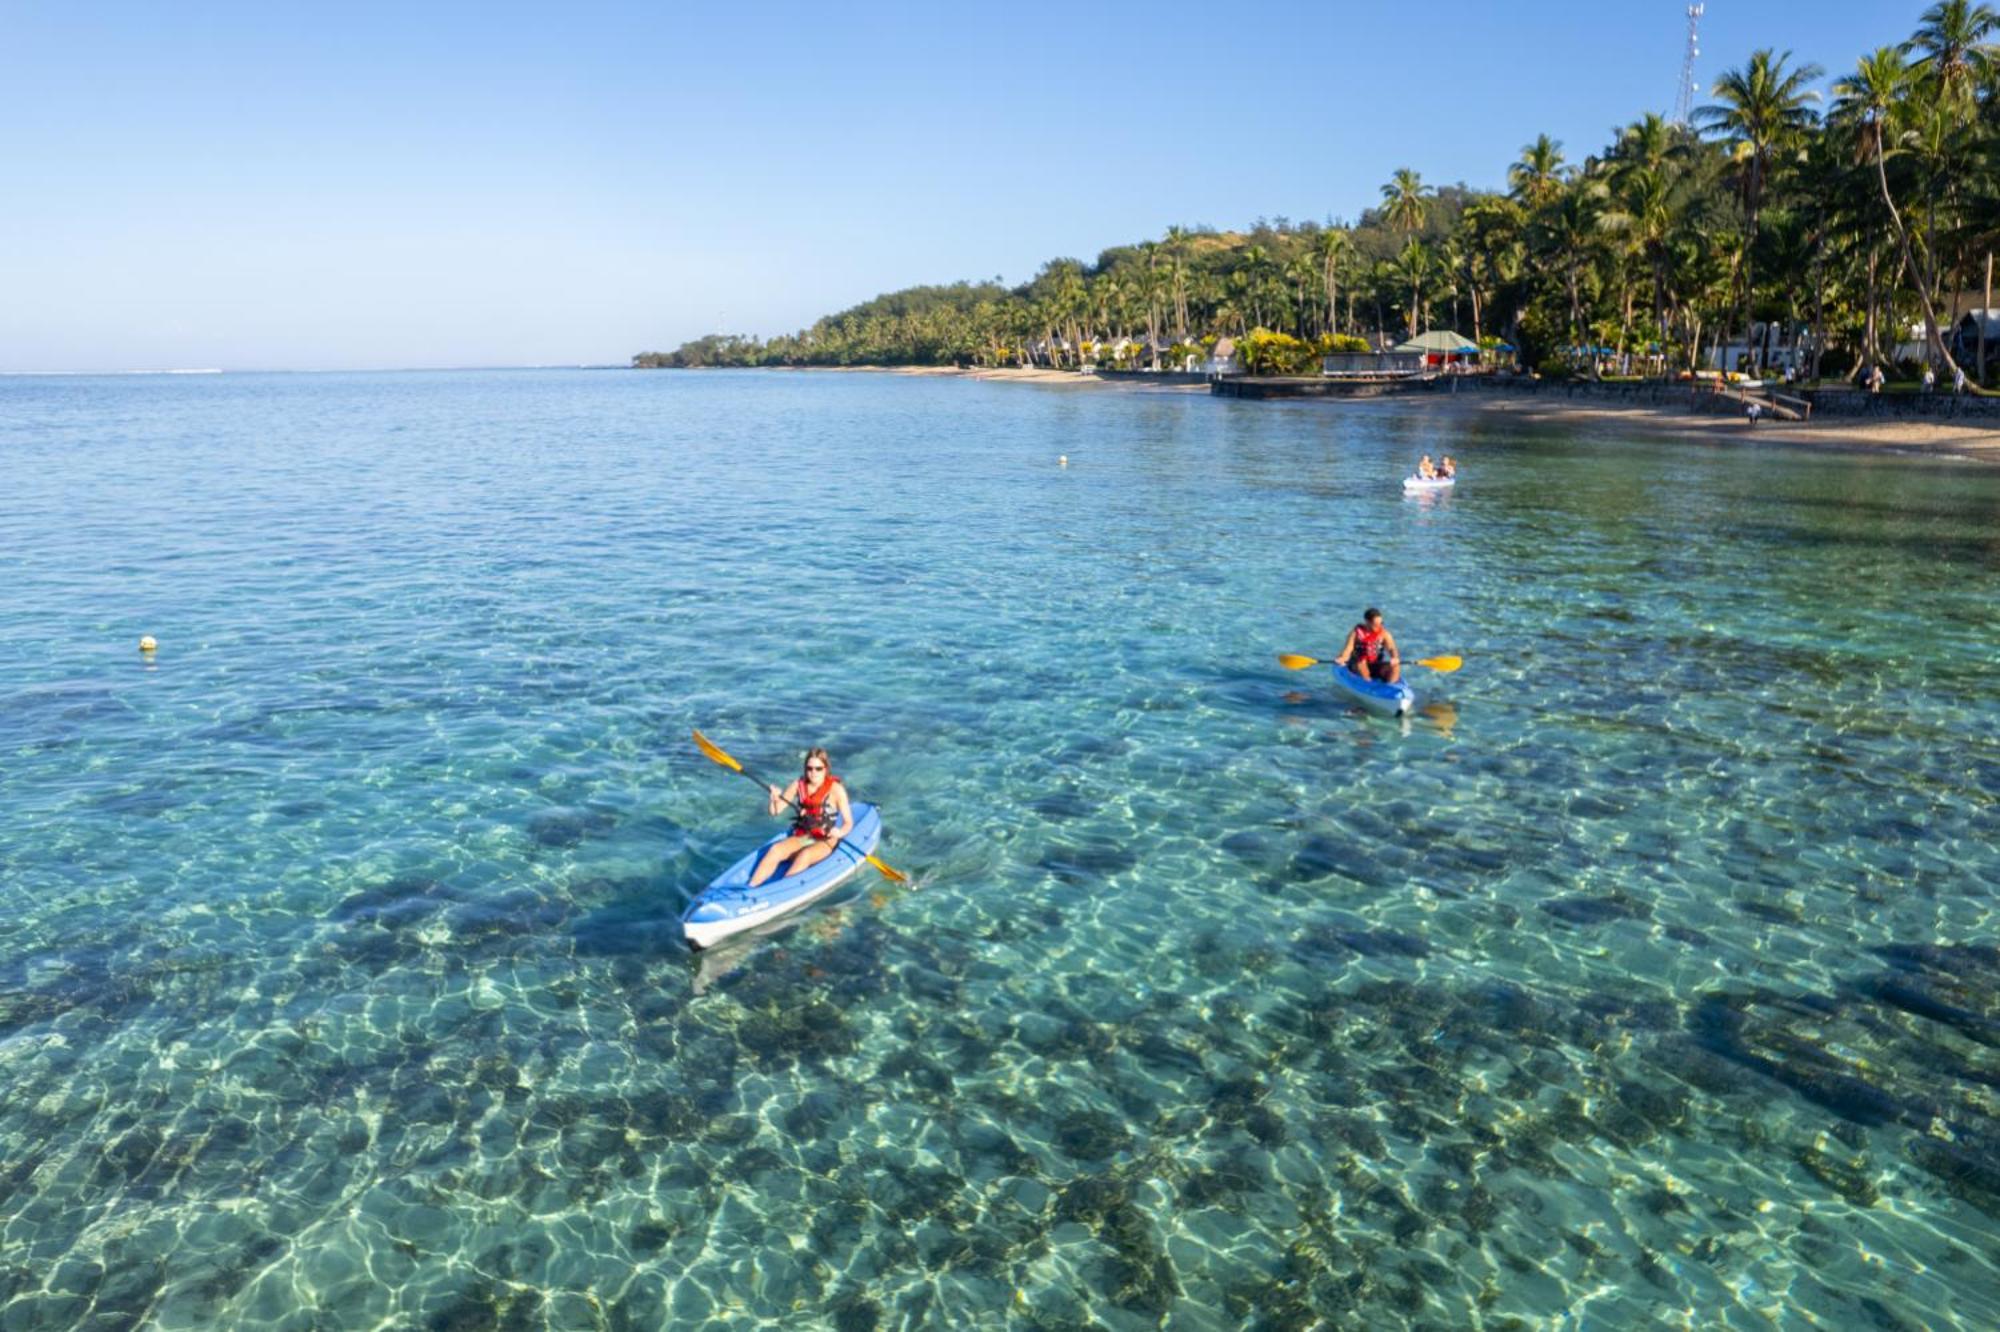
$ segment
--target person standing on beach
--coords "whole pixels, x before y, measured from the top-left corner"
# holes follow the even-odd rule
[[[1954,375],[1953,391],[1955,395],[1961,395],[1965,392],[1966,376],[1963,366],[1954,366]]]
[[[1400,654],[1394,639],[1384,625],[1382,611],[1371,607],[1364,611],[1361,622],[1352,629],[1335,661],[1365,679],[1389,683],[1396,683],[1400,677]]]
[[[1923,391],[1928,394],[1934,392],[1936,379],[1934,368],[1927,363],[1924,368],[1922,379]]]
[[[1872,367],[1866,379],[1868,390],[1871,394],[1880,395],[1884,379],[1882,368],[1878,363]]]

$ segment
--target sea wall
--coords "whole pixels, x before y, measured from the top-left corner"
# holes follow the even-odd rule
[[[1208,382],[1211,376],[1201,372],[1129,370],[1116,370],[1099,368],[1091,371],[1092,375],[1110,382],[1140,384],[1169,385],[1200,385]]]
[[[1434,382],[1411,378],[1374,380],[1312,376],[1308,377],[1260,376],[1224,376],[1209,381],[1214,396],[1260,399],[1315,397],[1369,397],[1425,391],[1435,387]]]

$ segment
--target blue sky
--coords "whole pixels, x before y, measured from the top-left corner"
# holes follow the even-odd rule
[[[1614,125],[1672,105],[1685,25],[1683,0],[1505,7],[1488,3],[1084,6],[762,5],[723,15],[697,5],[68,4],[0,4],[0,369],[293,368],[604,363],[716,329],[769,334],[903,284],[997,275],[1016,283],[1053,255],[1086,257],[1180,223],[1238,227],[1260,216],[1355,217],[1404,164],[1431,181],[1497,186],[1521,145],[1546,130],[1575,158],[1603,147]],[[1698,72],[1705,82],[1765,44],[1844,72],[1864,50],[1908,36],[1922,2],[1836,0],[1799,7],[1709,0]]]

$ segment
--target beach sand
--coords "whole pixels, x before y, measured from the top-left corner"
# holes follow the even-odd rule
[[[2000,429],[1923,421],[1839,420],[1805,423],[1770,421],[1751,424],[1740,416],[1696,413],[1670,407],[1626,407],[1497,393],[1476,393],[1387,400],[1442,414],[1467,414],[1532,422],[1602,423],[1623,429],[1717,443],[1738,442],[1940,455],[2000,464]]]

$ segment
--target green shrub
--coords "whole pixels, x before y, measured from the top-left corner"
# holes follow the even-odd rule
[[[1317,370],[1318,352],[1314,346],[1290,335],[1259,328],[1253,330],[1237,343],[1237,355],[1248,373],[1268,375],[1296,375],[1312,373]]]

